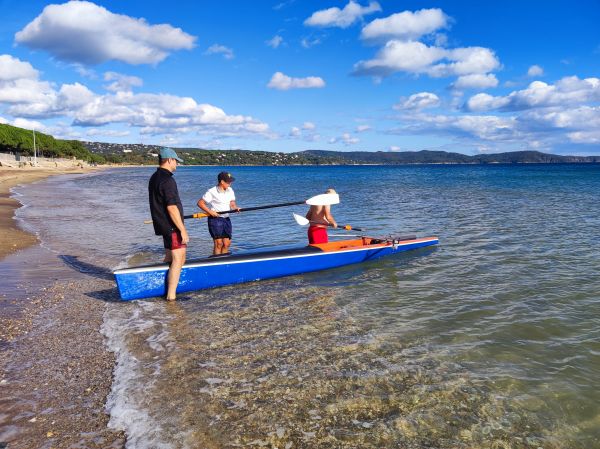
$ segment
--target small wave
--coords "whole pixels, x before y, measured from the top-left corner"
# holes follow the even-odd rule
[[[154,360],[153,367],[143,363],[137,355],[135,350],[129,343],[132,339],[132,334],[142,334],[157,326],[161,328],[166,327],[166,322],[156,322],[153,317],[157,304],[140,302],[123,307],[109,307],[105,313],[101,332],[106,338],[106,343],[110,351],[114,352],[116,357],[116,365],[113,372],[113,384],[105,407],[110,416],[108,427],[117,430],[125,431],[127,438],[126,449],[143,448],[150,447],[160,449],[172,448],[172,445],[163,439],[163,428],[161,422],[154,417],[147,407],[148,396],[147,392],[151,389],[160,370],[160,361]],[[150,350],[158,352],[156,345],[149,344]],[[161,341],[166,337],[164,328],[161,334]],[[149,319],[147,312],[151,312]]]

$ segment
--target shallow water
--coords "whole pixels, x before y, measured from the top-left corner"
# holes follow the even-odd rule
[[[187,294],[174,305],[155,300],[108,304],[102,331],[119,359],[109,405],[112,426],[128,431],[128,447],[314,447],[581,448],[600,447],[600,298],[600,256],[598,246],[600,167],[572,165],[497,166],[341,167],[244,167],[231,169],[238,180],[233,184],[241,207],[301,200],[334,186],[343,201],[332,209],[338,222],[368,228],[371,235],[402,234],[439,235],[441,245],[369,263],[317,273]],[[107,269],[161,260],[161,241],[143,221],[147,216],[146,182],[154,169],[125,169],[86,177],[58,177],[17,189],[27,207],[18,212],[22,224],[39,234],[45,246],[74,268],[94,276],[106,276]],[[296,225],[290,213],[306,210],[301,206],[234,215],[234,252],[263,246],[305,242],[305,229]],[[196,212],[195,203],[221,169],[213,167],[183,167],[175,174],[186,213]],[[208,256],[212,245],[203,221],[190,222],[190,257]]]

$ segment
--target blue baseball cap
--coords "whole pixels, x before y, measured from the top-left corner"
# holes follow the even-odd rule
[[[174,150],[170,148],[165,147],[160,150],[160,158],[163,159],[175,159],[180,162],[185,162],[180,158],[179,158]]]

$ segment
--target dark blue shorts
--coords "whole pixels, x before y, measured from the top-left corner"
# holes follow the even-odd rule
[[[232,238],[232,226],[230,218],[216,217],[208,217],[208,226],[209,232],[212,238],[215,239],[227,238],[230,239]]]

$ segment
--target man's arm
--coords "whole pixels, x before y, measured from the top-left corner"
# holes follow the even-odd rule
[[[180,232],[182,237],[182,243],[186,245],[189,241],[189,237],[177,205],[167,205],[167,211],[170,217],[172,222],[173,222]]]
[[[209,208],[204,199],[202,197],[197,203],[198,207],[208,214],[209,215],[213,217],[218,217],[219,215],[217,212]]]
[[[337,228],[338,226],[335,220],[331,214],[330,210],[330,206],[325,206],[324,208],[326,221],[327,220],[330,223],[332,227]]]

